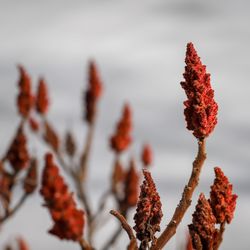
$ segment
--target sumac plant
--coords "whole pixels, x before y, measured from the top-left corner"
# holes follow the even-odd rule
[[[114,159],[110,176],[109,187],[102,195],[96,208],[91,207],[89,199],[91,190],[87,190],[89,162],[98,114],[98,107],[103,91],[103,84],[97,67],[94,61],[89,62],[87,88],[83,95],[83,120],[86,124],[87,128],[84,145],[82,149],[78,147],[72,131],[67,131],[64,136],[59,135],[58,131],[48,118],[50,102],[48,87],[45,79],[39,79],[37,89],[33,92],[30,76],[22,66],[18,67],[20,75],[18,85],[17,107],[20,118],[20,123],[8,149],[0,161],[0,223],[1,227],[16,213],[26,200],[36,189],[39,182],[41,183],[39,190],[44,201],[43,208],[47,209],[52,221],[52,225],[48,225],[48,233],[62,240],[69,240],[75,242],[83,250],[97,249],[94,235],[102,225],[102,218],[105,213],[112,218],[108,213],[106,206],[107,200],[113,198],[115,208],[109,212],[119,221],[119,226],[102,243],[101,250],[110,249],[118,240],[121,233],[124,229],[128,236],[128,241],[123,243],[124,249],[137,250],[154,250],[165,249],[169,241],[175,234],[178,227],[191,204],[193,194],[199,182],[199,177],[206,158],[206,141],[213,131],[217,123],[218,106],[214,98],[214,93],[210,81],[210,75],[201,61],[192,43],[188,43],[186,52],[184,78],[180,84],[186,94],[187,98],[184,102],[184,114],[188,130],[192,132],[197,143],[198,149],[197,155],[192,165],[190,176],[186,183],[179,202],[167,226],[161,225],[163,215],[160,195],[157,190],[157,186],[150,172],[153,156],[152,147],[148,144],[143,145],[141,155],[141,170],[137,167],[138,163],[131,157],[126,165],[122,160],[121,155],[128,151],[133,141],[132,134],[133,124],[132,109],[128,102],[124,104],[120,117],[108,142]],[[214,167],[215,177],[208,197],[201,193],[192,216],[192,220],[188,226],[189,231],[186,248],[199,250],[203,249],[210,250],[219,249],[222,242],[226,224],[231,224],[236,206],[237,195],[233,194],[232,185],[220,167]],[[26,134],[31,132],[35,135],[33,139],[41,140],[47,147],[47,151],[44,157],[42,176],[38,179],[37,170],[37,160],[28,150],[29,139]],[[15,194],[15,186],[22,186],[23,193],[13,205],[13,198]],[[23,238],[18,238],[17,249],[29,249]],[[62,171],[71,179],[73,186],[69,186],[63,178]],[[134,211],[134,223],[128,222],[128,214]],[[5,249],[15,249],[9,243]]]

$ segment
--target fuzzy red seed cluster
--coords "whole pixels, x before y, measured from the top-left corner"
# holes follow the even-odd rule
[[[15,137],[12,143],[11,144],[9,149],[7,153],[7,158],[11,165],[11,166],[15,172],[18,172],[23,169],[26,168],[30,158],[29,155],[27,148],[27,140],[22,128],[23,127],[19,128]]]
[[[153,154],[151,146],[149,144],[145,144],[142,151],[141,159],[144,166],[147,167],[151,165],[153,160]]]
[[[126,174],[124,186],[124,191],[125,195],[124,202],[126,205],[126,206],[131,207],[135,206],[137,203],[138,198],[139,194],[139,188],[138,190],[139,184],[139,175],[136,169],[134,160],[131,160],[129,169],[128,170]]]
[[[131,135],[132,125],[131,110],[129,105],[127,103],[124,107],[122,116],[120,120],[117,125],[116,130],[113,136],[111,136],[110,141],[111,148],[117,153],[121,153],[122,152],[128,148],[132,141]]]
[[[211,186],[210,197],[210,203],[217,221],[217,223],[223,223],[225,222],[230,223],[233,218],[236,205],[237,195],[232,193],[232,189],[233,187],[232,185],[219,167],[215,167],[214,169],[216,178],[215,179],[213,185]]]
[[[194,249],[203,249],[212,250],[213,248],[216,233],[217,233],[215,226],[216,219],[214,215],[213,214],[212,209],[208,201],[205,197],[203,193],[201,193],[194,213],[193,214],[192,224],[188,225],[190,234],[192,238],[193,244]]]
[[[69,192],[68,188],[63,179],[59,174],[59,168],[54,164],[52,154],[48,153],[45,157],[45,166],[42,177],[42,187],[40,191],[45,201],[54,222],[53,228],[49,232],[57,236],[61,239],[63,239],[75,241],[79,241],[82,237],[84,224],[84,212],[76,208],[76,204],[73,198],[73,194]]]
[[[185,81],[181,82],[181,85],[185,91],[188,99],[184,102],[185,108],[184,112],[186,121],[188,129],[193,131],[193,135],[198,139],[202,139],[208,136],[214,129],[217,122],[217,118],[218,106],[214,99],[214,92],[211,87],[210,80],[210,74],[206,73],[206,66],[202,64],[200,58],[197,53],[192,43],[188,43],[187,47],[185,63],[186,63],[185,70],[184,74],[183,74]]]
[[[89,82],[88,88],[85,94],[85,106],[86,110],[85,114],[85,118],[88,123],[93,123],[94,119],[96,114],[97,102],[100,97],[102,93],[102,84],[96,65],[92,60],[89,64],[89,79],[88,84]]]
[[[134,228],[136,232],[137,237],[141,242],[145,241],[149,242],[154,239],[154,234],[158,231],[160,231],[160,224],[162,216],[163,216],[161,207],[162,206],[159,195],[157,192],[154,182],[149,171],[143,170],[144,178],[145,178],[141,186],[141,190],[135,216],[134,217],[135,224]]]
[[[47,113],[49,106],[49,98],[47,85],[44,79],[42,78],[39,79],[39,80],[37,92],[36,99],[36,109],[39,114],[45,115]]]
[[[17,99],[17,105],[19,113],[22,117],[27,118],[29,115],[32,108],[34,104],[34,97],[32,93],[31,80],[28,74],[22,66],[20,66],[18,67],[20,75],[20,76],[18,84],[19,88],[19,93]]]

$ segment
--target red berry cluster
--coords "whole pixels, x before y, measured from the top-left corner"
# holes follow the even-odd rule
[[[85,118],[88,123],[93,123],[96,114],[96,110],[97,102],[102,93],[102,83],[96,66],[94,62],[92,60],[89,64],[89,83],[87,91],[85,93],[85,108],[86,106]]]
[[[206,66],[201,63],[200,58],[197,53],[192,43],[188,43],[187,46],[186,57],[185,61],[186,63],[184,77],[185,81],[181,82],[181,85],[185,91],[188,99],[184,102],[185,108],[184,112],[187,125],[187,129],[192,130],[195,137],[199,139],[202,139],[208,136],[213,131],[215,126],[217,123],[217,117],[218,106],[214,99],[214,92],[211,87],[210,80],[210,74],[206,73]]]
[[[131,135],[130,134],[132,129],[131,112],[130,106],[127,103],[124,107],[122,116],[120,120],[117,125],[115,134],[112,136],[111,137],[110,141],[111,147],[115,152],[120,153],[127,149],[131,143],[132,141]]]
[[[43,196],[52,218],[54,222],[53,228],[49,232],[57,236],[61,239],[65,239],[69,240],[78,241],[82,238],[84,223],[84,212],[76,208],[76,204],[73,198],[72,193],[69,192],[68,188],[63,179],[59,174],[58,167],[54,164],[52,154],[48,153],[45,157],[45,167],[43,171],[42,182],[42,187],[40,191]]]

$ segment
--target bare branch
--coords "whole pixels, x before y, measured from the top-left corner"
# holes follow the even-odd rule
[[[173,216],[165,230],[163,232],[157,240],[156,244],[150,249],[155,250],[163,249],[163,248],[170,239],[176,232],[176,230],[181,221],[185,214],[188,208],[191,204],[191,199],[194,191],[198,184],[200,173],[203,165],[206,158],[205,147],[205,139],[198,141],[198,153],[196,158],[193,163],[193,167],[191,175],[187,185],[186,185],[182,194],[182,197],[179,203],[176,208]]]

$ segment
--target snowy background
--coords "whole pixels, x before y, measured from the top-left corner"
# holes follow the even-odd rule
[[[186,43],[192,41],[211,76],[212,84],[219,107],[218,124],[214,132],[207,141],[208,158],[201,176],[199,189],[195,192],[193,205],[195,205],[199,192],[203,191],[207,195],[214,176],[212,167],[220,165],[234,186],[234,190],[239,196],[234,220],[227,228],[221,249],[249,249],[250,241],[248,234],[250,219],[249,179],[250,175],[249,161],[250,133],[249,99],[250,37],[250,5],[248,1],[239,0],[235,1],[168,0],[120,1],[58,1],[8,1],[0,0],[0,152],[3,154],[18,124],[15,107],[18,73],[16,67],[17,62],[23,64],[30,74],[35,86],[39,76],[44,76],[49,85],[52,104],[49,118],[62,132],[68,128],[72,128],[81,146],[86,129],[81,120],[82,114],[81,102],[82,92],[86,85],[86,68],[89,58],[96,58],[105,87],[105,91],[101,102],[93,153],[91,159],[90,196],[93,204],[109,184],[110,169],[113,156],[108,147],[108,137],[112,133],[124,102],[128,101],[133,108],[134,128],[134,143],[131,153],[137,157],[144,142],[150,142],[155,151],[155,160],[152,172],[164,204],[164,213],[163,228],[171,216],[178,201],[185,182],[188,178],[197,148],[196,142],[190,131],[186,131],[183,113],[183,102],[185,95],[179,84],[182,79]],[[52,250],[80,249],[76,244],[62,242],[46,233],[51,224],[47,211],[41,207],[42,199],[38,194],[29,200],[16,216],[4,225],[0,233],[0,249],[9,240],[20,234],[28,241],[33,250],[54,249]],[[192,207],[186,216],[177,233],[166,249],[177,249],[177,241],[181,241],[185,236],[186,225],[191,222]],[[111,230],[101,230],[97,236],[99,247]],[[38,141],[35,146],[45,150]],[[124,249],[123,244],[113,249]]]

